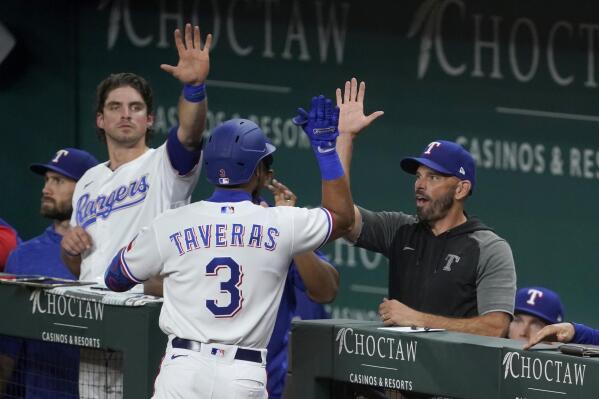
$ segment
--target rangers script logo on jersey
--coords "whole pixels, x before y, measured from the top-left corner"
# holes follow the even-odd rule
[[[121,185],[107,195],[100,195],[94,199],[90,199],[89,193],[85,193],[78,199],[76,207],[77,223],[84,228],[96,222],[97,217],[108,218],[113,212],[134,206],[144,201],[147,195],[149,187],[147,180],[147,173],[138,179],[134,180],[127,185]]]

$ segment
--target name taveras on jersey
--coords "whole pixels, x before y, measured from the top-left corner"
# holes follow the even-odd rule
[[[77,224],[83,227],[87,227],[97,221],[97,217],[108,218],[112,212],[128,208],[138,204],[144,201],[149,190],[148,175],[146,174],[138,179],[134,180],[127,185],[121,185],[107,195],[102,194],[98,195],[96,199],[91,198],[89,193],[84,194],[77,200],[76,210]]]
[[[174,245],[180,256],[188,252],[202,248],[221,247],[239,247],[262,248],[271,252],[276,249],[279,232],[277,228],[254,224],[248,226],[241,224],[234,223],[232,224],[209,224],[190,227],[173,233],[168,237]]]

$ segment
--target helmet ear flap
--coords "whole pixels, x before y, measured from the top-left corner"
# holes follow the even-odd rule
[[[273,153],[276,149],[268,140],[260,128],[252,121],[245,119],[232,119],[216,127],[206,142],[204,148],[204,163],[208,181],[216,185],[238,185],[250,181],[258,165],[263,158]]]

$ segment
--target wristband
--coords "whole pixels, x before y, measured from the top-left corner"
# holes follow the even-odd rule
[[[206,98],[206,86],[204,82],[200,84],[195,86],[187,84],[184,85],[183,90],[183,97],[188,101],[194,103],[198,103],[202,101]]]
[[[316,156],[321,174],[322,180],[335,180],[344,176],[344,170],[336,150],[334,146],[328,150],[323,152],[323,148],[318,145],[313,145],[313,150]]]

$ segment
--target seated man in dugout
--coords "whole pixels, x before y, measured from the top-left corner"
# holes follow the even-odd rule
[[[542,287],[528,287],[520,288],[517,292],[515,302],[514,318],[510,324],[508,338],[513,339],[528,340],[543,328],[548,325],[562,322],[564,319],[563,305],[558,294],[552,290]]]

